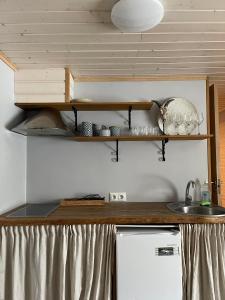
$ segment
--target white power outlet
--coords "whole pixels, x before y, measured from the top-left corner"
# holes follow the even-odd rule
[[[118,193],[114,192],[110,192],[109,195],[109,200],[112,201],[118,201]]]
[[[127,201],[127,196],[126,192],[122,192],[118,193],[118,201]]]
[[[127,199],[127,197],[126,192],[110,192],[109,195],[109,200],[112,201],[126,201]]]

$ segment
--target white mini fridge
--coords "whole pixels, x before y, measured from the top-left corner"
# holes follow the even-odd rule
[[[174,226],[117,226],[116,243],[116,262],[117,284],[117,300],[182,300],[182,273],[181,250],[181,236],[178,227]]]

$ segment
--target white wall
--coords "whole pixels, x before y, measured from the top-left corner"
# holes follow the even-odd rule
[[[12,70],[1,61],[0,62],[0,213],[4,212],[26,202],[26,138],[10,131],[6,129],[17,114],[19,110],[14,107],[14,71]]]
[[[207,141],[192,141],[180,142],[170,141],[166,147],[166,162],[158,162],[159,156],[158,152],[161,142],[119,142],[120,162],[116,163],[111,162],[111,147],[115,147],[115,143],[80,143],[58,139],[31,137],[28,140],[27,199],[31,202],[51,200],[75,196],[80,193],[100,193],[107,196],[109,192],[127,192],[129,201],[171,201],[183,199],[187,181],[197,177],[203,180],[207,178]],[[78,97],[87,97],[98,100],[110,100],[155,99],[166,98],[174,96],[187,98],[194,103],[199,111],[205,114],[206,110],[206,87],[204,81],[177,81],[159,82],[124,82],[102,83],[78,83],[76,89]],[[116,124],[123,126],[124,121],[127,117],[127,112],[80,112],[78,121],[90,120],[94,122],[111,125]],[[151,112],[133,111],[133,126],[151,124],[156,124],[156,108]],[[206,133],[206,124],[202,125],[202,133]],[[66,115],[73,118],[72,112]]]

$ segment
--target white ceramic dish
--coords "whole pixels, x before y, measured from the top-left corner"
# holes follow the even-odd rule
[[[164,118],[165,118],[164,129],[164,133],[168,135],[175,135],[177,134],[182,135],[186,135],[190,134],[194,131],[197,126],[199,118],[198,112],[195,106],[189,100],[182,98],[170,98],[165,101],[161,109],[165,109],[166,111]],[[159,127],[163,132],[163,121],[161,115],[158,120]]]

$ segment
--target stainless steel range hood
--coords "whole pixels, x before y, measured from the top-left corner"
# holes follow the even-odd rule
[[[62,120],[60,113],[58,111],[50,109],[45,109],[37,112],[33,112],[33,114],[29,116],[21,123],[12,129],[12,131],[21,134],[28,136],[72,136],[73,132],[69,129],[67,127]]]

